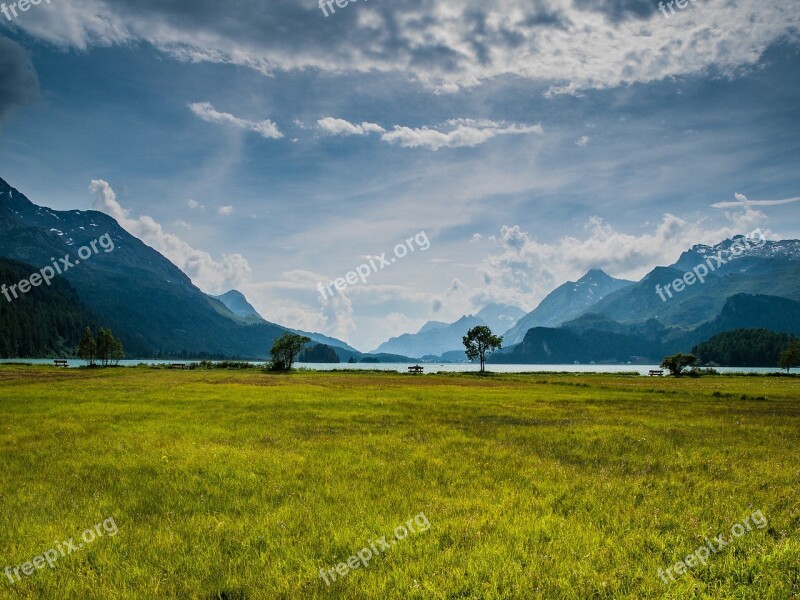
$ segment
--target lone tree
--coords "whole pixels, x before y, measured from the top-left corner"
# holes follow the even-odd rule
[[[665,357],[660,367],[669,369],[671,375],[679,378],[686,367],[694,365],[698,360],[696,356],[692,354],[676,354]]]
[[[790,343],[780,354],[778,367],[782,369],[786,369],[788,373],[792,367],[796,367],[800,366],[800,340],[794,338]]]
[[[289,371],[298,355],[303,349],[305,345],[312,340],[308,337],[287,333],[275,341],[270,351],[272,358],[272,370],[281,371]]]
[[[476,326],[468,331],[467,335],[463,337],[463,342],[466,349],[466,355],[471,360],[480,359],[480,372],[484,374],[485,370],[486,354],[502,347],[503,338],[500,336],[495,336],[489,327],[485,326]]]
[[[95,339],[91,329],[87,326],[83,333],[78,346],[77,354],[79,358],[85,360],[89,366],[93,366],[95,363],[97,349]]]

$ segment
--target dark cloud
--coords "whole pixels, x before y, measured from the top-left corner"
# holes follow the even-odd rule
[[[0,37],[0,122],[4,119],[16,108],[30,103],[38,97],[38,78],[30,57],[26,50],[14,41],[4,37]]]

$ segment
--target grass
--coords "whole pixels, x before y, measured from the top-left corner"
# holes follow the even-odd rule
[[[299,373],[284,375],[247,371],[171,371],[144,368],[87,370],[10,366],[0,369],[0,568],[18,566],[111,517],[119,534],[103,536],[14,584],[0,571],[0,597],[64,599],[169,598],[226,599],[295,598],[797,598],[800,577],[800,379],[711,377],[676,380],[614,375],[499,375],[483,378],[462,374],[412,376],[388,373]],[[683,558],[759,509],[769,525],[749,532],[699,566],[666,585],[656,574]],[[318,570],[330,569],[422,512],[431,526],[408,537],[327,587]]]

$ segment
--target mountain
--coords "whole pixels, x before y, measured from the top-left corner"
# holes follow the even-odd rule
[[[404,334],[398,337],[392,338],[378,347],[373,353],[389,353],[400,354],[413,357],[421,357],[427,355],[440,355],[446,352],[463,348],[462,338],[470,328],[481,325],[485,325],[484,321],[474,316],[463,316],[456,322],[442,327],[422,328],[417,334]]]
[[[236,290],[230,290],[224,294],[212,297],[220,301],[236,316],[246,321],[256,322],[265,322],[265,320],[247,300],[245,296],[240,292]]]
[[[667,342],[672,340],[684,347],[690,347],[721,333],[741,329],[765,329],[773,332],[800,335],[800,302],[776,296],[738,294],[728,299],[719,314],[713,319],[684,334],[667,336]]]
[[[57,211],[35,205],[0,178],[0,256],[27,263],[38,269],[60,262],[62,257],[75,265],[62,274],[101,325],[110,327],[123,342],[128,356],[145,358],[174,357],[265,358],[274,340],[289,330],[273,323],[245,324],[219,301],[211,298],[196,287],[186,275],[160,254],[121,228],[113,218],[96,211]],[[83,260],[77,258],[78,250],[86,248],[88,253],[93,241],[97,250]],[[99,247],[98,240],[102,238],[104,245]]]
[[[719,314],[714,318],[693,329],[666,326],[655,319],[638,322],[619,322],[601,315],[587,314],[558,328],[532,328],[521,343],[492,355],[490,362],[497,364],[568,364],[573,362],[642,363],[658,363],[665,356],[679,352],[688,353],[705,341],[730,331],[769,331],[774,336],[800,334],[800,303],[780,297],[759,295],[739,294],[728,299]],[[770,355],[762,349],[749,353],[739,352],[739,356]],[[763,341],[764,335],[757,338]],[[746,366],[738,363],[734,366]]]
[[[523,341],[506,352],[490,355],[489,363],[502,364],[570,364],[574,362],[587,363],[624,363],[628,362],[650,364],[661,360],[664,356],[661,344],[634,335],[595,330],[578,331],[566,328],[537,328],[529,329]]]
[[[0,178],[0,257],[26,263],[22,270],[31,269],[25,276],[64,259],[74,265],[52,281],[51,288],[61,294],[57,303],[47,300],[51,304],[64,309],[57,315],[48,317],[60,342],[52,338],[36,337],[34,345],[8,346],[10,354],[37,356],[58,352],[64,357],[86,325],[110,327],[123,343],[127,356],[133,358],[237,358],[266,359],[275,339],[286,333],[305,334],[315,342],[333,347],[341,360],[374,360],[382,362],[409,362],[406,356],[390,355],[370,356],[359,352],[342,341],[320,334],[291,329],[264,320],[236,289],[214,298],[200,291],[184,273],[163,256],[121,228],[113,218],[96,211],[57,211],[34,204]],[[84,260],[76,258],[80,249],[90,252],[92,242],[95,250]],[[20,267],[16,267],[7,282],[13,283]],[[75,294],[75,301],[65,301],[71,292]],[[64,331],[64,323],[69,323],[69,331]],[[28,323],[22,316],[18,322]]]
[[[508,305],[492,303],[485,307],[475,315],[463,316],[456,322],[450,324],[437,321],[428,321],[416,334],[405,334],[392,338],[378,347],[374,352],[396,353],[420,358],[433,359],[449,352],[456,352],[460,360],[464,358],[463,338],[470,329],[476,326],[489,326],[495,334],[504,331],[515,324],[525,314],[521,309]]]
[[[741,256],[734,256],[730,249],[740,237],[712,246],[697,245],[683,254],[673,266],[657,267],[639,282],[610,294],[591,308],[590,312],[600,314],[618,321],[640,321],[656,318],[665,325],[693,328],[715,318],[722,310],[729,298],[744,293],[780,297],[800,301],[800,240],[787,240],[776,242],[764,242],[762,247],[752,247]],[[694,269],[710,263],[715,269],[709,272],[703,284],[698,280],[680,292],[671,291],[671,298],[663,290]],[[714,256],[721,256],[727,263],[718,267]],[[661,288],[663,299],[658,292]]]
[[[520,319],[516,325],[508,329],[504,334],[504,345],[510,345],[517,344],[523,340],[528,330],[534,327],[556,327],[579,316],[584,313],[608,295],[621,289],[631,286],[633,282],[613,278],[600,269],[593,269],[576,282],[568,282],[555,289],[541,302],[537,308]]]
[[[448,326],[449,324],[445,322],[435,321],[430,321],[423,325],[422,327],[417,333],[421,334],[435,329],[439,329]]]

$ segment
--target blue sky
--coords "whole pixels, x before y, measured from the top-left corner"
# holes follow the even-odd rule
[[[315,1],[246,2],[51,0],[0,24],[0,175],[38,203],[61,209],[102,209],[177,264],[207,293],[241,289],[266,318],[286,325],[332,334],[366,351],[431,319],[450,321],[496,300],[531,309],[553,288],[598,266],[616,277],[638,278],[657,265],[669,264],[693,243],[711,243],[761,227],[773,238],[800,238],[800,203],[760,204],[761,200],[789,200],[800,196],[800,20],[793,0],[699,0],[665,19],[654,2],[639,0],[508,0],[484,1],[373,0],[353,3],[326,18]],[[423,230],[432,243],[329,300],[321,300],[316,285],[339,277]]]

